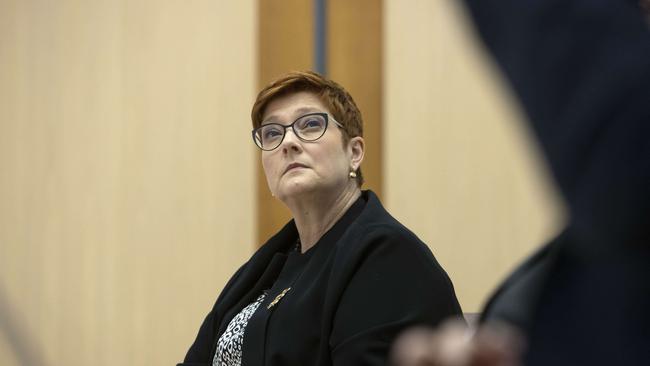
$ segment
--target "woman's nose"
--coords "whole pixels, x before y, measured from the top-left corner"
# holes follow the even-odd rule
[[[300,143],[299,139],[291,128],[287,128],[285,131],[285,135],[283,140],[281,144],[283,145],[281,147],[284,153],[288,152],[289,150],[290,149],[294,151],[299,151],[300,149]]]

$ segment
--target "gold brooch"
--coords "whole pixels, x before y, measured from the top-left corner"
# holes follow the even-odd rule
[[[269,309],[278,303],[285,295],[289,290],[290,292],[291,287],[284,289],[281,293],[276,296],[267,307],[267,309]]]

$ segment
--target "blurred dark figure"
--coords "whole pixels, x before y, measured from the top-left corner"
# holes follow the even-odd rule
[[[459,326],[451,324],[435,332],[419,329],[403,336],[394,347],[394,363],[404,365],[650,365],[650,32],[647,24],[650,1],[612,0],[465,0],[479,34],[516,92],[545,154],[557,184],[569,208],[570,222],[561,235],[522,264],[500,287],[484,309],[479,329],[471,339]]]

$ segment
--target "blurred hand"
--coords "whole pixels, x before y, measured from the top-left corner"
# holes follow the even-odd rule
[[[392,364],[396,366],[520,366],[524,343],[523,338],[515,329],[504,324],[495,324],[483,325],[473,334],[462,321],[455,320],[447,322],[435,330],[427,328],[415,328],[407,331],[398,338],[393,347],[391,357]]]

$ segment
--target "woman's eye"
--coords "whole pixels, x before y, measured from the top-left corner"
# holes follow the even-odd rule
[[[265,139],[277,137],[281,135],[281,133],[279,130],[275,129],[268,129],[264,131],[263,136]]]
[[[316,119],[311,119],[309,120],[308,120],[304,123],[303,128],[318,128],[322,126],[322,122],[320,120]]]

